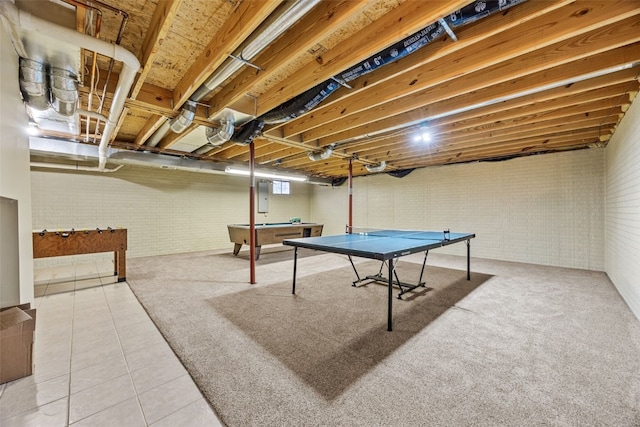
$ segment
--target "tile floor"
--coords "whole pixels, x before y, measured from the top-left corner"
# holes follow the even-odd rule
[[[112,262],[107,260],[79,264],[75,266],[40,269],[35,272],[37,321],[33,357],[35,366],[33,375],[0,386],[0,423],[1,427],[24,426],[128,426],[221,426],[220,422],[182,365],[156,328],[125,282],[117,283]]]

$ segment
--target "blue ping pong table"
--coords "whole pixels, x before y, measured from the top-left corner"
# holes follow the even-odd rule
[[[405,293],[420,286],[424,286],[422,279],[429,250],[461,242],[466,242],[467,248],[467,280],[470,280],[470,239],[476,237],[473,233],[452,233],[447,230],[442,232],[430,231],[388,230],[371,230],[373,231],[354,232],[338,235],[290,239],[286,239],[281,243],[294,247],[294,260],[292,294],[295,294],[297,263],[297,251],[298,247],[333,253],[347,255],[355,272],[357,280],[353,282],[353,287],[365,280],[388,283],[388,319],[387,330],[392,332],[392,313],[393,285],[397,285],[400,289],[399,299]],[[425,252],[420,278],[415,285],[400,281],[394,267],[394,260],[400,257],[421,252]],[[352,260],[351,256],[380,260],[382,263],[378,274],[361,278]],[[382,270],[385,262],[388,266],[388,274],[386,278],[382,276]]]

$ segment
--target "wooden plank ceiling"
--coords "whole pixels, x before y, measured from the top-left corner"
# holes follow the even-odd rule
[[[638,90],[640,66],[640,0],[528,0],[469,23],[451,29],[410,54],[346,82],[311,110],[281,123],[266,123],[254,140],[256,165],[330,179],[345,178],[351,159],[355,176],[369,174],[384,162],[386,172],[464,162],[502,159],[525,155],[605,146]],[[121,36],[122,15],[93,2],[95,6],[104,10],[99,37],[123,46],[137,56],[142,64],[111,143],[112,147],[226,163],[248,164],[250,145],[229,141],[217,146],[207,145],[204,127],[220,128],[220,112],[231,111],[246,119],[236,121],[234,136],[269,112],[301,99],[300,95],[399,42],[409,46],[413,35],[469,4],[478,11],[498,1],[440,0],[321,1],[250,60],[198,98],[195,120],[183,133],[162,132],[163,124],[179,115],[183,106],[210,76],[241,53],[245,39],[260,37],[261,25],[289,3],[277,1],[223,0],[109,0],[109,5],[128,14]],[[110,74],[108,61],[100,57],[95,87],[102,87],[109,77],[104,103],[108,107],[119,71],[117,61]],[[96,110],[102,97],[90,90],[92,73],[87,71],[81,97],[82,108]],[[312,161],[308,153],[320,153],[329,147],[333,150],[328,158]],[[415,141],[415,134],[428,129],[431,141]],[[96,133],[95,124],[89,126],[89,134]]]

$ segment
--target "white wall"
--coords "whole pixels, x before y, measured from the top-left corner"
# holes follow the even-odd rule
[[[605,271],[636,316],[640,319],[640,102],[636,99],[627,112],[607,146],[606,153],[605,252]]]
[[[75,228],[76,230],[112,227],[128,228],[128,257],[135,257],[228,248],[232,250],[233,244],[229,242],[227,224],[249,223],[249,177],[242,177],[169,170],[135,166],[125,166],[116,172],[107,174],[38,169],[32,172],[33,215],[33,228],[50,230]],[[305,221],[310,220],[309,185],[291,182],[291,195],[270,195],[268,214],[256,214],[256,222],[285,222],[295,215]],[[38,267],[79,262],[93,256],[75,256],[35,260]]]
[[[323,231],[323,235],[330,235],[344,233],[345,227],[348,223],[348,181],[342,185],[337,187],[323,186],[312,186],[311,191],[311,217],[313,222],[324,224]]]
[[[604,192],[604,148],[526,157],[499,162],[486,162],[417,169],[404,178],[395,178],[383,173],[354,179],[353,197],[355,226],[461,231],[476,233],[477,237],[471,243],[472,256],[522,262],[596,270],[604,270],[603,208]],[[344,232],[344,226],[347,222],[347,188],[341,190],[327,187],[314,187],[312,204],[314,220],[332,224],[331,232]],[[438,251],[462,255],[466,253],[466,245],[453,245]],[[331,207],[319,210],[326,203]]]
[[[31,204],[28,137],[26,133],[28,119],[19,93],[18,72],[18,58],[4,29],[0,27],[0,186],[0,196],[18,201],[19,284],[15,283],[5,283],[5,280],[0,280],[0,307],[15,304],[15,295],[19,294],[19,303],[33,302],[34,293],[33,284],[33,270],[31,220]],[[0,235],[0,254],[3,250],[2,245],[3,239]],[[7,249],[15,252],[15,247]],[[0,279],[5,277],[0,272]],[[18,293],[14,287],[19,287]]]

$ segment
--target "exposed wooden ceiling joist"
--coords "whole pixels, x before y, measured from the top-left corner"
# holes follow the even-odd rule
[[[235,128],[236,137],[251,120],[260,121],[263,114],[294,99],[301,104],[281,123],[268,123],[253,141],[257,164],[320,177],[343,178],[348,172],[348,160],[353,160],[355,175],[369,174],[365,166],[384,161],[390,170],[494,159],[606,145],[633,96],[640,89],[640,2],[625,0],[528,0],[453,29],[456,40],[446,33],[404,57],[387,59],[384,66],[350,80],[309,111],[299,99],[302,93],[398,43],[411,44],[411,36],[466,6],[477,11],[493,3],[470,0],[323,0],[252,58],[260,70],[244,65],[198,101],[194,120],[183,133],[168,132],[155,138],[200,86],[249,38],[258,37],[257,30],[277,12],[282,1],[222,0],[119,0],[118,5],[129,17],[120,43],[140,59],[141,67],[127,98],[112,145],[124,148],[222,162],[247,163],[250,146],[229,141],[210,145],[202,138],[201,126],[219,127],[215,119],[224,110],[244,118]],[[80,104],[92,108],[100,102],[108,111],[119,80],[120,63],[109,72],[107,58],[98,57],[96,74],[81,72]],[[49,131],[51,137],[71,139],[85,144],[98,139],[104,123],[82,119],[81,136]],[[113,43],[121,21],[108,9],[99,37]],[[412,133],[424,124],[434,132],[431,146],[417,146],[411,142]],[[328,159],[312,162],[308,152],[317,153],[331,145],[333,152]],[[78,9],[76,23],[79,30],[85,30],[85,13]],[[106,87],[105,97],[90,88]],[[82,58],[90,68],[91,51]]]

